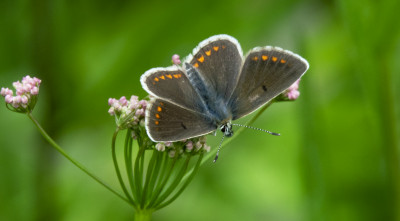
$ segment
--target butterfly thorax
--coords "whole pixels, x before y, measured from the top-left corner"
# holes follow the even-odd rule
[[[230,122],[232,118],[232,114],[225,99],[215,91],[214,87],[205,79],[202,76],[191,64],[185,62],[185,68],[188,78],[195,90],[199,95],[205,108],[206,113],[214,122],[216,127],[222,125],[226,125]],[[227,126],[223,128],[228,128]]]

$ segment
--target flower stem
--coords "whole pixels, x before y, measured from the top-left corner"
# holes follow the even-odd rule
[[[134,216],[134,220],[137,221],[150,221],[151,219],[153,210],[136,210]]]
[[[197,162],[193,170],[191,170],[191,172],[185,182],[180,189],[176,192],[174,196],[172,197],[167,201],[156,207],[156,210],[158,210],[168,205],[174,201],[184,190],[188,185],[190,183],[194,176],[197,172],[200,165],[201,164],[204,153],[201,153],[198,158]]]
[[[139,146],[139,147],[135,162],[134,171],[135,176],[134,177],[134,183],[136,191],[136,196],[139,201],[139,202],[141,205],[140,201],[142,198],[143,188],[142,190],[143,181],[142,183],[143,177],[143,170],[140,169],[140,160],[145,158],[145,147],[143,147]]]
[[[116,154],[116,150],[115,146],[116,140],[119,130],[118,127],[114,133],[112,140],[112,156],[114,164],[114,165],[117,175],[119,181],[122,189],[128,199],[129,203],[135,207],[135,208],[137,207],[136,204],[130,195],[126,187],[122,178],[121,173],[119,168]]]
[[[190,158],[191,160],[192,155],[188,155],[184,163],[181,168],[181,170],[175,178],[175,179],[170,185],[164,192],[160,197],[159,196],[156,202],[155,202],[153,207],[157,207],[156,208],[170,195],[179,184],[181,181],[187,170],[189,164]]]
[[[149,184],[151,179],[154,168],[156,164],[156,159],[158,159],[158,154],[159,154],[157,150],[153,150],[152,156],[148,165],[147,170],[144,187],[143,190],[142,198],[141,203],[141,208],[144,208],[144,206],[146,202],[146,198],[148,195]],[[152,188],[151,186],[150,188]]]
[[[88,175],[97,182],[123,200],[132,205],[132,204],[129,200],[112,188],[98,177],[91,172],[87,169],[81,164],[68,155],[53,139],[49,136],[37,121],[29,111],[27,114],[28,116],[32,121],[38,129],[39,131],[48,143],[61,154],[77,167]]]
[[[178,153],[174,158],[172,162],[166,175],[167,176],[164,176],[162,181],[161,183],[161,179],[159,185],[157,185],[157,187],[155,191],[154,190],[154,195],[153,195],[151,200],[150,200],[148,205],[145,207],[150,208],[151,208],[158,199],[158,197],[163,190],[169,179],[171,175],[176,162],[179,156]]]
[[[129,129],[128,129],[126,134],[124,152],[125,163],[128,180],[131,190],[134,199],[138,199],[134,183],[134,178],[132,163],[132,141],[131,132],[133,132]]]

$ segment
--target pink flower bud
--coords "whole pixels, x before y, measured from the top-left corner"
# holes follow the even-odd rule
[[[138,96],[132,95],[130,99],[130,102],[138,102],[139,100],[138,101]]]
[[[298,90],[299,86],[299,83],[300,79],[299,79],[291,85],[286,91],[285,93],[288,98],[288,99],[292,100],[296,100],[299,97],[300,93]]]
[[[181,64],[180,57],[179,55],[175,54],[172,56],[172,62],[176,65],[177,65]]]
[[[138,109],[137,111],[136,109],[135,115],[138,116],[144,116],[144,112],[143,109]]]
[[[287,95],[290,100],[295,100],[299,97],[300,93],[299,91],[295,90],[288,92]]]
[[[31,94],[33,95],[37,95],[39,92],[39,88],[35,86],[36,87],[33,87],[30,91]]]
[[[41,82],[41,80],[35,77],[33,79],[35,83],[36,84],[38,85],[36,86],[40,86]]]
[[[111,106],[116,102],[116,99],[112,98],[109,98],[108,101],[108,105]]]
[[[22,96],[18,95],[14,97],[13,98],[13,103],[17,104],[18,102],[18,104],[21,103],[21,97]]]
[[[116,115],[115,114],[115,112],[114,107],[110,107],[108,111],[108,113],[112,116]]]
[[[23,95],[22,97],[21,95],[21,103],[23,104],[27,104],[29,100],[27,96]]]
[[[13,95],[13,91],[8,88],[3,88],[2,86],[1,90],[1,94],[4,98],[7,94],[8,95],[12,96]]]
[[[204,144],[203,148],[206,152],[210,152],[211,147],[209,145],[205,144]]]
[[[139,106],[140,104],[144,110],[145,109],[147,105],[147,101],[145,100],[140,100],[139,102]]]
[[[123,108],[122,107],[119,102],[115,102],[113,105],[113,106],[115,110],[115,111],[119,111]]]
[[[128,102],[125,96],[122,96],[119,100],[119,102],[121,105],[122,106],[126,106]]]
[[[5,98],[5,102],[9,104],[11,104],[13,101],[13,96],[11,95],[6,95]]]
[[[188,143],[186,145],[186,149],[189,153],[193,148],[193,144],[192,141],[188,141]]]
[[[164,151],[165,149],[165,145],[162,143],[157,143],[155,146],[155,148],[159,151]]]

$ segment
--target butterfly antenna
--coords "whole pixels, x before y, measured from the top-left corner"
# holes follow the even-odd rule
[[[280,136],[280,134],[278,133],[271,132],[266,130],[250,126],[238,124],[233,124],[231,125],[239,126],[252,129],[255,130],[257,130],[265,132],[271,134],[271,135]]]
[[[217,151],[216,155],[213,162],[215,163],[217,161],[219,154],[222,144],[223,140],[224,140],[225,134],[223,134],[223,136],[220,142],[220,144]]]

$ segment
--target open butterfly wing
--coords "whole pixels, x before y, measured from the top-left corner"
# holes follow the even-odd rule
[[[275,47],[265,47],[263,48],[256,48],[249,52],[242,67],[237,85],[229,101],[229,106],[232,112],[233,120],[240,118],[254,111],[264,104],[266,103],[289,87],[305,73],[309,66],[306,60],[292,52]]]

